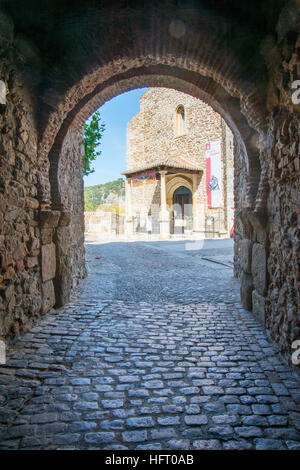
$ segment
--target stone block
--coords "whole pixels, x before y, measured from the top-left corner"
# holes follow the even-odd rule
[[[6,103],[6,96],[7,92],[5,83],[1,80],[0,81],[0,104],[5,105]]]
[[[257,317],[261,323],[265,326],[265,303],[266,299],[255,290],[252,293],[252,306],[253,312]]]
[[[243,307],[247,310],[252,310],[252,293],[254,288],[253,285],[253,280],[251,275],[246,273],[242,273],[240,290],[241,300]]]
[[[71,274],[72,276],[71,267],[69,263],[61,264],[55,281],[56,303],[58,307],[65,305],[70,299],[70,293],[72,285]]]
[[[71,219],[71,212],[64,211],[60,213],[62,214],[61,215],[59,221],[59,226],[62,227],[66,227],[70,225]]]
[[[8,303],[7,308],[9,314],[12,313],[14,308],[16,304],[16,298],[14,294],[10,299]]]
[[[61,227],[59,226],[56,231],[55,238],[56,249],[57,257],[57,267],[55,283],[56,302],[57,306],[61,306],[68,302],[69,300],[72,281],[72,270],[70,254],[71,236],[70,227]]]
[[[51,243],[47,245],[43,245],[41,250],[42,270],[42,278],[43,282],[47,281],[54,278],[55,277],[56,269],[56,256],[55,247],[54,243]]]
[[[39,207],[39,203],[37,199],[31,197],[27,197],[25,201],[26,207],[33,210],[38,208]]]
[[[53,229],[51,228],[43,228],[45,229],[41,229],[41,241],[42,245],[46,245],[51,243],[52,241],[53,233]]]
[[[13,259],[6,253],[2,253],[4,254],[0,254],[0,266],[3,270],[4,269],[10,265],[13,264]]]
[[[260,214],[253,212],[249,212],[248,217],[254,230],[256,234],[257,241],[262,244],[266,242],[267,238],[267,232],[265,228],[265,227],[267,223],[267,219],[265,214]]]
[[[28,268],[32,268],[38,265],[38,260],[37,256],[33,256],[31,257],[27,257],[26,260],[26,265]]]
[[[43,210],[45,211],[40,211],[39,218],[40,222],[40,226],[42,229],[47,228],[52,228],[57,227],[61,214],[61,212],[59,211]]]
[[[42,307],[43,313],[44,313],[50,310],[55,304],[55,294],[53,282],[54,281],[50,280],[42,284]]]
[[[57,228],[55,236],[55,241],[57,248],[59,258],[62,255],[68,255],[70,250],[70,246],[72,242],[71,237],[71,232],[70,227],[68,227],[63,226]],[[80,238],[81,234],[79,231],[76,235]]]
[[[40,241],[39,238],[34,237],[33,239],[32,237],[28,243],[28,249],[33,256],[36,256],[39,252],[40,245]]]
[[[19,245],[21,246],[16,246],[16,247],[13,252],[13,259],[16,261],[23,260],[26,255],[26,247],[23,245]],[[33,267],[33,266],[38,264],[38,263],[37,259],[36,262],[33,260],[29,261],[29,260],[27,261],[33,263],[33,265],[29,267]]]
[[[6,299],[9,300],[13,295],[15,290],[14,285],[15,284],[9,284],[7,288],[5,290],[5,294],[4,294]]]
[[[15,269],[11,266],[9,266],[7,270],[4,272],[3,276],[4,280],[9,280],[13,279],[13,278],[15,274]]]
[[[266,255],[266,251],[264,246],[258,243],[255,243],[252,248],[252,266],[251,271],[252,269],[253,283],[255,288],[260,295],[265,295],[267,284],[267,272]]]
[[[251,240],[245,239],[239,241],[239,252],[241,267],[245,273],[251,274],[251,266],[252,248],[252,244]]]

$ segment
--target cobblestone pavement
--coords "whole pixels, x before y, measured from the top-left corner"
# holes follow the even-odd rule
[[[231,276],[231,270],[224,265],[203,260],[199,253],[176,253],[155,244],[136,243],[128,244],[87,245],[89,276],[81,285],[70,304],[51,313],[16,342],[6,365],[0,367],[0,447],[7,449],[232,449],[300,449],[300,391],[298,377],[281,362],[252,314],[242,309],[238,301],[238,284]]]

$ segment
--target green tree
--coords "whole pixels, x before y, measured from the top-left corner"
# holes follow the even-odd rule
[[[125,182],[123,178],[119,178],[119,179],[109,182],[92,186],[85,187],[84,191],[85,195],[85,211],[91,211],[96,210],[96,208],[100,206],[107,205],[107,199],[110,195],[110,204],[113,204],[118,201],[125,199]]]
[[[99,145],[105,128],[105,124],[101,123],[101,119],[100,112],[95,112],[87,123],[84,124],[84,146],[85,150],[84,159],[84,175],[87,176],[95,171],[91,164],[103,153],[99,149]]]
[[[85,206],[84,210],[87,211],[93,211],[94,208],[93,205],[89,202],[88,197],[88,196],[85,192],[84,194],[84,208]]]

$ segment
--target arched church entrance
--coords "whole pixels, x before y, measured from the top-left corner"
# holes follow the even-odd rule
[[[173,197],[172,212],[171,233],[176,235],[181,234],[192,232],[193,226],[193,216],[192,197],[192,193],[189,188],[185,186],[181,186],[174,191]]]

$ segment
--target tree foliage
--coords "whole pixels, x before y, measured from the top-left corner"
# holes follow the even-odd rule
[[[84,124],[84,147],[85,151],[84,158],[84,175],[87,176],[95,171],[92,165],[95,160],[103,153],[99,150],[99,146],[103,133],[105,129],[105,124],[101,122],[100,111],[96,111],[92,116],[88,122]]]
[[[119,179],[109,182],[102,184],[91,186],[85,187],[85,211],[94,211],[100,206],[104,205],[113,204],[121,200],[125,200],[125,182],[123,178],[119,178]]]

